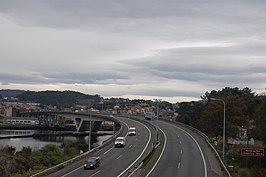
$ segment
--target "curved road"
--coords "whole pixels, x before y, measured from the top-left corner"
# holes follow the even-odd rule
[[[126,118],[117,118],[126,126],[121,136],[126,136],[126,146],[122,148],[114,148],[114,143],[112,143],[106,147],[96,152],[94,152],[89,156],[99,156],[101,162],[100,167],[90,170],[84,170],[83,167],[86,158],[66,167],[65,168],[50,175],[50,177],[90,177],[101,177],[106,176],[110,177],[123,176],[128,176],[128,170],[131,169],[134,164],[138,159],[145,149],[147,149],[150,142],[151,136],[150,130],[143,124],[134,120]],[[137,136],[127,136],[127,127],[136,127],[137,132]]]
[[[163,133],[166,138],[165,139],[166,144],[162,155],[154,169],[146,176],[153,177],[170,176],[172,177],[176,176],[177,177],[218,177],[223,176],[218,162],[215,157],[213,153],[206,143],[203,138],[198,135],[190,130],[164,121],[159,121],[158,123],[159,127]]]

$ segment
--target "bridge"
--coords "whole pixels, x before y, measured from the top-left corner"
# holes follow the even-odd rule
[[[69,112],[52,112],[48,111],[46,112],[26,112],[20,113],[20,117],[7,118],[5,123],[19,124],[28,123],[32,123],[33,120],[35,120],[35,123],[38,122],[38,124],[44,127],[74,127],[77,132],[83,132],[87,131],[96,132],[98,131],[103,121],[110,121],[118,124],[117,120],[112,117],[108,115],[97,114],[93,113],[89,113]]]
[[[145,121],[144,118],[134,119],[126,117],[121,117],[115,116],[115,118],[105,115],[82,113],[56,112],[30,112],[21,114],[22,118],[36,118],[42,123],[48,126],[66,126],[69,122],[73,121],[77,131],[82,131],[91,130],[96,127],[96,122],[109,121],[120,122],[123,127],[136,127],[137,131],[136,137],[127,137],[127,145],[123,148],[113,148],[113,144],[108,143],[104,146],[94,151],[89,151],[87,155],[101,157],[101,165],[98,170],[85,171],[81,168],[84,161],[84,159],[77,158],[77,161],[64,168],[58,168],[55,173],[50,174],[49,177],[66,176],[105,176],[122,176],[129,175],[142,159],[151,149],[151,143],[155,141],[154,127],[157,125],[160,133],[160,142],[162,143],[158,148],[157,155],[152,155],[153,161],[156,164],[151,164],[149,169],[139,171],[138,176],[188,176],[219,177],[223,176],[221,170],[220,166],[215,156],[210,148],[205,141],[206,139],[191,130],[173,122],[169,122],[159,121],[158,123],[154,121]],[[119,136],[127,136],[127,128],[121,128],[119,132]],[[95,127],[88,129],[88,124],[94,125]],[[153,129],[148,126],[152,124],[154,124]],[[32,176],[39,176],[37,174]],[[53,168],[56,169],[57,165]]]

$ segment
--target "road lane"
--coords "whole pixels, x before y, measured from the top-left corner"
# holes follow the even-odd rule
[[[208,175],[204,154],[201,149],[195,138],[194,138],[186,131],[184,129],[163,121],[159,121],[159,128],[165,133],[166,139],[166,143],[165,150],[160,160],[154,169],[150,174],[149,177],[166,176],[170,176],[172,177],[177,176],[184,177],[199,176],[204,177]]]
[[[109,177],[123,175],[122,172],[133,164],[147,146],[147,143],[149,143],[150,133],[146,126],[139,122],[126,118],[117,118],[124,124],[128,127],[136,127],[137,131],[137,136],[127,136],[126,139],[126,146],[122,148],[114,148],[113,142],[108,149],[102,150],[97,151],[89,156],[100,156],[101,163],[100,167],[92,170],[84,170],[83,167],[86,158],[69,166],[64,169],[57,172],[48,176],[53,177],[61,176],[68,177],[83,177],[94,176],[94,177],[111,176]],[[122,137],[127,135],[127,128],[124,129]]]

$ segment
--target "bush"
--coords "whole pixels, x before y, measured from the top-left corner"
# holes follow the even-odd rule
[[[250,170],[245,168],[240,168],[238,171],[238,173],[239,177],[252,177],[252,174]]]

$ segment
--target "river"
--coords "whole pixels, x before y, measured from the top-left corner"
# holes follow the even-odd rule
[[[89,141],[89,137],[87,136],[80,136],[78,137],[70,135],[60,135],[56,136],[54,135],[52,136],[43,136],[36,138],[31,137],[19,138],[14,138],[0,139],[0,148],[6,146],[11,146],[16,148],[16,151],[20,151],[23,147],[30,147],[34,150],[40,149],[46,145],[49,144],[61,145],[64,141],[71,140],[76,141],[80,139],[84,139],[87,143],[88,145]],[[49,131],[27,130],[0,130],[0,136],[17,135],[29,135],[35,133],[53,134],[58,132],[53,131]],[[113,135],[104,135],[102,136],[94,136],[93,135],[92,140],[91,144],[93,148],[99,145],[104,141],[112,136]]]

